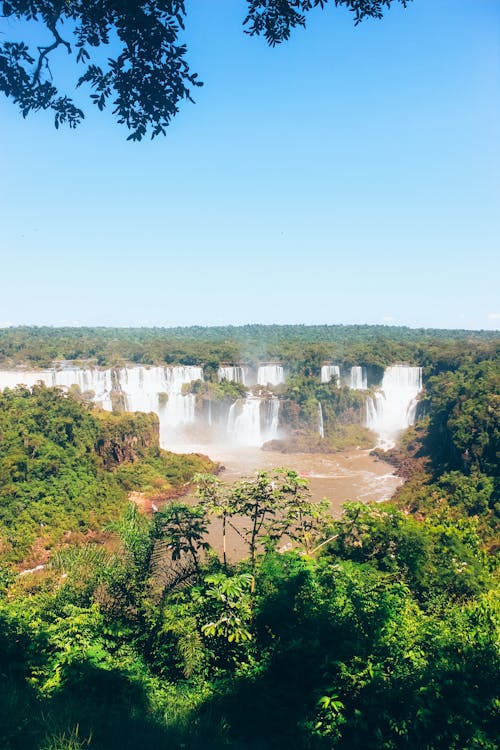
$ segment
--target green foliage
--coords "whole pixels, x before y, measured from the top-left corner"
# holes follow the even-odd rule
[[[108,468],[121,465],[124,461],[133,462],[150,454],[149,448],[158,447],[159,435],[159,421],[157,415],[150,413],[115,413],[96,410],[93,415],[98,420],[99,432],[95,447],[104,464]]]
[[[293,371],[308,377],[319,374],[322,361],[332,361],[342,366],[359,365],[378,368],[379,377],[384,366],[400,362],[423,366],[426,375],[434,375],[446,370],[455,370],[461,365],[494,358],[498,348],[498,332],[425,329],[413,329],[402,327],[357,325],[351,326],[247,325],[236,327],[122,328],[77,328],[19,327],[0,329],[0,360],[5,368],[28,363],[36,367],[49,367],[53,361],[64,360],[110,366],[130,362],[141,364],[205,365],[209,372],[215,373],[220,363],[251,364],[273,360],[287,363]]]
[[[382,571],[397,575],[399,579],[409,585],[421,604],[432,604],[435,599],[448,601],[476,595],[484,588],[488,580],[488,566],[477,530],[477,525],[473,520],[462,517],[458,522],[448,518],[447,513],[441,510],[428,514],[425,523],[389,506],[370,506],[357,503],[346,505],[344,514],[337,526],[338,535],[328,548],[334,553],[360,563],[369,563]]]
[[[256,479],[237,482],[231,489],[232,512],[248,520],[239,533],[248,544],[252,567],[255,563],[258,548],[262,545],[267,550],[275,549],[279,541],[286,537],[298,543],[307,551],[312,548],[319,535],[324,531],[326,504],[312,502],[309,497],[307,482],[299,477],[295,471],[287,469],[277,469],[273,472],[258,472]]]
[[[68,732],[65,732],[54,734],[48,737],[40,750],[80,750],[91,744],[91,736],[83,739],[80,735],[78,724],[76,727]]]
[[[246,572],[239,575],[228,576],[223,573],[217,573],[205,577],[205,583],[209,585],[205,594],[205,600],[211,605],[213,619],[202,626],[201,631],[205,636],[226,638],[229,643],[240,643],[251,639],[251,634],[245,626],[246,622],[250,620],[251,612],[250,593],[254,585],[254,577]]]
[[[101,523],[117,515],[124,506],[125,497],[111,476],[104,476],[94,449],[98,436],[98,424],[87,408],[64,396],[56,389],[35,386],[32,392],[22,387],[0,394],[0,500],[0,517],[4,531],[2,540],[12,559],[21,559],[37,536],[44,536],[49,546],[68,529],[84,531],[98,528],[97,517]]]
[[[140,461],[132,463],[124,463],[116,470],[116,479],[121,486],[128,491],[144,491],[160,496],[171,496],[190,483],[197,472],[204,471],[214,471],[217,465],[207,457],[196,454],[177,454],[154,448],[146,452]]]
[[[246,397],[247,391],[246,387],[240,383],[223,379],[221,382],[214,382],[198,380],[186,385],[187,391],[196,395],[200,400],[204,397],[209,398],[213,403],[222,402],[232,403],[237,399]]]
[[[16,0],[2,2],[2,13],[14,27],[16,21],[35,21],[43,27],[50,43],[38,47],[33,57],[27,43],[5,41],[0,47],[0,90],[18,104],[24,118],[32,111],[47,109],[53,110],[55,127],[66,124],[74,128],[84,119],[84,113],[67,94],[60,95],[49,67],[50,54],[62,46],[74,63],[84,68],[76,78],[76,88],[87,83],[93,91],[90,95],[91,102],[102,111],[111,99],[117,121],[132,131],[127,140],[140,141],[148,132],[153,137],[166,133],[166,129],[183,99],[191,100],[191,89],[202,85],[190,71],[186,58],[187,49],[180,39],[186,14],[184,0],[150,3],[143,0],[129,0],[124,7],[109,0],[95,4],[82,2],[62,3],[51,0],[27,3]],[[292,28],[305,24],[305,14],[313,5],[323,7],[325,0],[276,1],[248,0],[248,13],[243,23],[249,36],[263,34],[271,47],[288,39]],[[348,0],[336,0],[335,5],[346,5],[354,14],[356,24],[366,17],[382,18],[381,5],[390,6],[392,2],[401,2],[405,7],[409,0],[365,0],[362,4]],[[107,57],[105,68],[100,48],[108,45],[111,38],[114,42],[114,57]]]
[[[43,539],[43,547],[50,549],[68,532],[77,532],[81,535],[99,531],[108,523],[117,519],[127,504],[126,492],[133,490],[174,494],[190,482],[196,472],[215,469],[215,464],[207,458],[172,454],[158,449],[157,420],[154,415],[103,414],[63,394],[60,390],[39,385],[31,389],[20,387],[0,393],[0,556],[14,562],[23,559],[36,539]]]
[[[428,441],[428,450],[438,468],[469,470],[475,469],[494,476],[497,470],[500,451],[500,374],[499,360],[464,365],[455,372],[447,372],[430,379],[427,388],[428,393],[426,404],[430,414]]]
[[[196,571],[200,570],[200,552],[209,548],[208,544],[205,540],[208,524],[208,520],[204,511],[201,507],[192,507],[179,503],[173,503],[160,512],[155,514],[155,535],[165,541],[171,552],[172,560],[180,560],[183,554],[188,554]]]
[[[468,363],[431,380],[427,400],[429,434],[420,426],[404,447],[404,460],[424,461],[392,504],[347,504],[340,520],[324,519],[322,504],[311,503],[306,484],[292,469],[260,472],[256,478],[229,486],[210,474],[209,460],[172,456],[147,443],[148,419],[143,425],[146,442],[137,448],[135,459],[107,469],[95,448],[104,427],[93,411],[50,388],[18,389],[0,395],[0,491],[5,530],[3,544],[26,543],[26,519],[36,518],[40,504],[59,532],[74,522],[79,501],[97,529],[113,529],[112,546],[64,544],[39,573],[15,577],[9,569],[1,576],[0,621],[0,743],[3,748],[126,750],[184,746],[193,750],[274,750],[288,746],[297,750],[456,750],[497,748],[500,722],[500,596],[494,548],[498,546],[497,491],[492,459],[496,440],[493,362]],[[194,480],[200,506],[172,503],[150,519],[125,504],[125,488],[161,490]],[[222,518],[222,529],[233,522],[248,543],[249,560],[220,560],[206,549],[209,515]],[[107,425],[107,439],[126,446],[135,418],[123,414]],[[434,456],[433,476],[426,473],[423,451],[439,436],[447,438]],[[296,375],[298,398],[308,399],[313,383]],[[107,505],[114,492],[120,498],[121,516]],[[293,543],[293,551],[278,553],[281,540]],[[24,515],[18,512],[21,498],[31,504]],[[304,351],[304,356],[318,363],[317,351]],[[474,460],[464,462],[460,451],[468,449]],[[17,546],[3,554],[20,555]]]

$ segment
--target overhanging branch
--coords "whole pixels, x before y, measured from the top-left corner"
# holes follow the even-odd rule
[[[40,83],[40,76],[43,62],[51,52],[61,45],[65,46],[69,54],[73,53],[70,43],[63,39],[56,28],[54,23],[48,27],[52,33],[55,41],[50,45],[46,47],[38,46],[39,56],[36,68],[33,77],[33,83]]]

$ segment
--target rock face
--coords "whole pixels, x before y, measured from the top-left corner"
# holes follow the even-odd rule
[[[156,414],[150,413],[109,413],[99,412],[100,433],[95,445],[96,451],[101,458],[106,468],[113,468],[125,462],[134,462],[143,456],[146,450],[152,447],[159,448],[159,420]]]

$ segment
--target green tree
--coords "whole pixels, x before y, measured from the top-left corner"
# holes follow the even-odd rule
[[[209,548],[209,544],[205,540],[208,527],[207,515],[202,507],[190,507],[181,503],[173,503],[164,510],[155,514],[155,536],[165,542],[170,551],[172,560],[180,560],[183,554],[188,555],[197,574],[200,575],[200,552]]]
[[[251,635],[247,627],[247,623],[251,616],[251,602],[250,595],[254,585],[254,579],[252,575],[244,573],[238,575],[228,576],[223,573],[216,573],[205,577],[205,582],[208,586],[205,593],[205,598],[212,610],[212,619],[202,626],[202,633],[207,636],[215,636],[225,638],[229,642],[243,642],[251,639]]]
[[[260,544],[267,549],[274,549],[278,541],[286,537],[296,542],[309,551],[325,525],[325,511],[328,503],[315,503],[310,500],[307,482],[299,477],[296,471],[285,469],[277,469],[273,472],[259,472],[255,479],[238,482],[231,489],[234,513],[244,518],[246,524],[239,533],[248,544],[252,567],[254,567],[258,548]]]
[[[140,140],[149,132],[152,138],[163,133],[185,99],[192,101],[191,90],[201,85],[196,73],[191,72],[186,57],[187,49],[180,39],[186,15],[184,0],[130,0],[126,2],[75,0],[4,0],[1,4],[3,17],[8,19],[11,28],[16,20],[22,24],[37,22],[50,39],[33,52],[25,42],[3,41],[0,47],[0,90],[18,105],[25,118],[32,110],[49,109],[54,112],[55,127],[63,123],[75,128],[84,118],[84,113],[67,94],[60,94],[53,81],[49,66],[50,55],[61,46],[83,71],[77,78],[76,87],[87,83],[91,89],[90,100],[102,111],[111,100],[118,123],[123,124],[131,131],[128,139]],[[248,11],[243,23],[248,35],[263,35],[271,47],[288,39],[293,28],[305,25],[306,14],[315,6],[324,7],[329,0],[248,0]],[[356,24],[366,17],[381,18],[383,9],[398,1],[405,7],[410,0],[332,0],[338,6],[344,6],[353,12]],[[99,48],[107,46],[112,38],[116,39],[104,68],[99,59]]]
[[[210,474],[196,474],[193,480],[197,487],[196,493],[200,503],[207,513],[221,519],[222,529],[223,559],[224,568],[227,570],[227,528],[231,521],[231,517],[236,513],[237,508],[228,486],[222,482],[216,477]]]

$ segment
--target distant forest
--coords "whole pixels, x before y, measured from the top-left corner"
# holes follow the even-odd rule
[[[53,362],[67,360],[102,366],[112,366],[124,363],[201,365],[210,369],[222,364],[251,364],[275,360],[287,363],[291,369],[304,374],[312,374],[327,360],[343,365],[363,365],[381,367],[397,362],[406,362],[423,366],[425,374],[430,375],[467,363],[494,357],[499,350],[500,336],[499,331],[483,331],[420,329],[392,326],[344,325],[320,326],[288,325],[246,325],[238,327],[118,328],[85,328],[17,327],[0,329],[0,368],[28,365],[37,368],[50,367]]]

